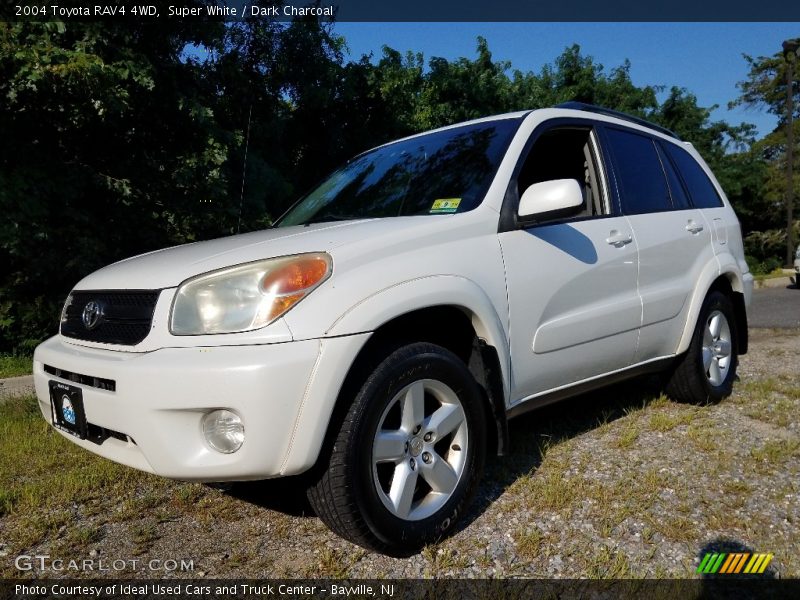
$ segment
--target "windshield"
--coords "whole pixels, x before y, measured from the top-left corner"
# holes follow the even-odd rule
[[[520,122],[517,117],[462,126],[427,134],[381,147],[359,156],[331,175],[320,185],[295,205],[275,224],[280,227],[342,220],[417,215],[464,213],[479,205]]]

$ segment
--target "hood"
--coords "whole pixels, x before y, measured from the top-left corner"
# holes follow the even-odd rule
[[[124,289],[158,289],[174,287],[189,278],[200,274],[238,264],[269,258],[306,252],[329,251],[338,246],[367,237],[418,225],[420,217],[363,220],[271,229],[178,246],[137,256],[109,265],[87,276],[75,286],[75,290]]]

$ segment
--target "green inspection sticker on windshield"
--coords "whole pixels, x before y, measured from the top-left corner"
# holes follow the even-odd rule
[[[446,199],[436,199],[433,204],[429,212],[430,214],[453,213],[457,212],[459,206],[462,198],[448,198]]]

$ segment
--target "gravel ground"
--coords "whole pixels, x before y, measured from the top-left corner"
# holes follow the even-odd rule
[[[33,375],[26,375],[12,378],[7,378],[0,380],[0,402],[8,398],[34,393]]]
[[[311,512],[294,483],[283,481],[239,485],[228,491],[167,481],[121,468],[74,448],[56,436],[49,442],[62,455],[54,465],[64,464],[64,456],[84,461],[87,471],[68,483],[47,483],[47,468],[38,476],[54,489],[69,488],[63,500],[48,502],[54,491],[36,491],[27,465],[7,467],[17,472],[0,474],[0,577],[18,576],[12,561],[19,554],[49,554],[52,558],[107,561],[193,560],[193,571],[171,575],[211,577],[692,577],[702,553],[712,550],[775,553],[767,574],[780,577],[800,577],[800,390],[795,383],[800,372],[800,336],[797,331],[753,330],[751,352],[742,359],[734,396],[717,406],[696,407],[675,404],[659,396],[652,380],[638,380],[529,414],[512,422],[513,451],[509,457],[490,460],[473,510],[454,536],[408,559],[394,559],[365,551],[332,535]],[[37,575],[160,577],[165,573],[135,567],[119,572],[41,572]],[[36,433],[45,434],[47,427],[36,422]]]

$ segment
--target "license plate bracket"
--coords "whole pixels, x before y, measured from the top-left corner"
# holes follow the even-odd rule
[[[84,408],[81,388],[56,381],[50,381],[49,386],[53,427],[82,439],[87,439],[88,427]]]

